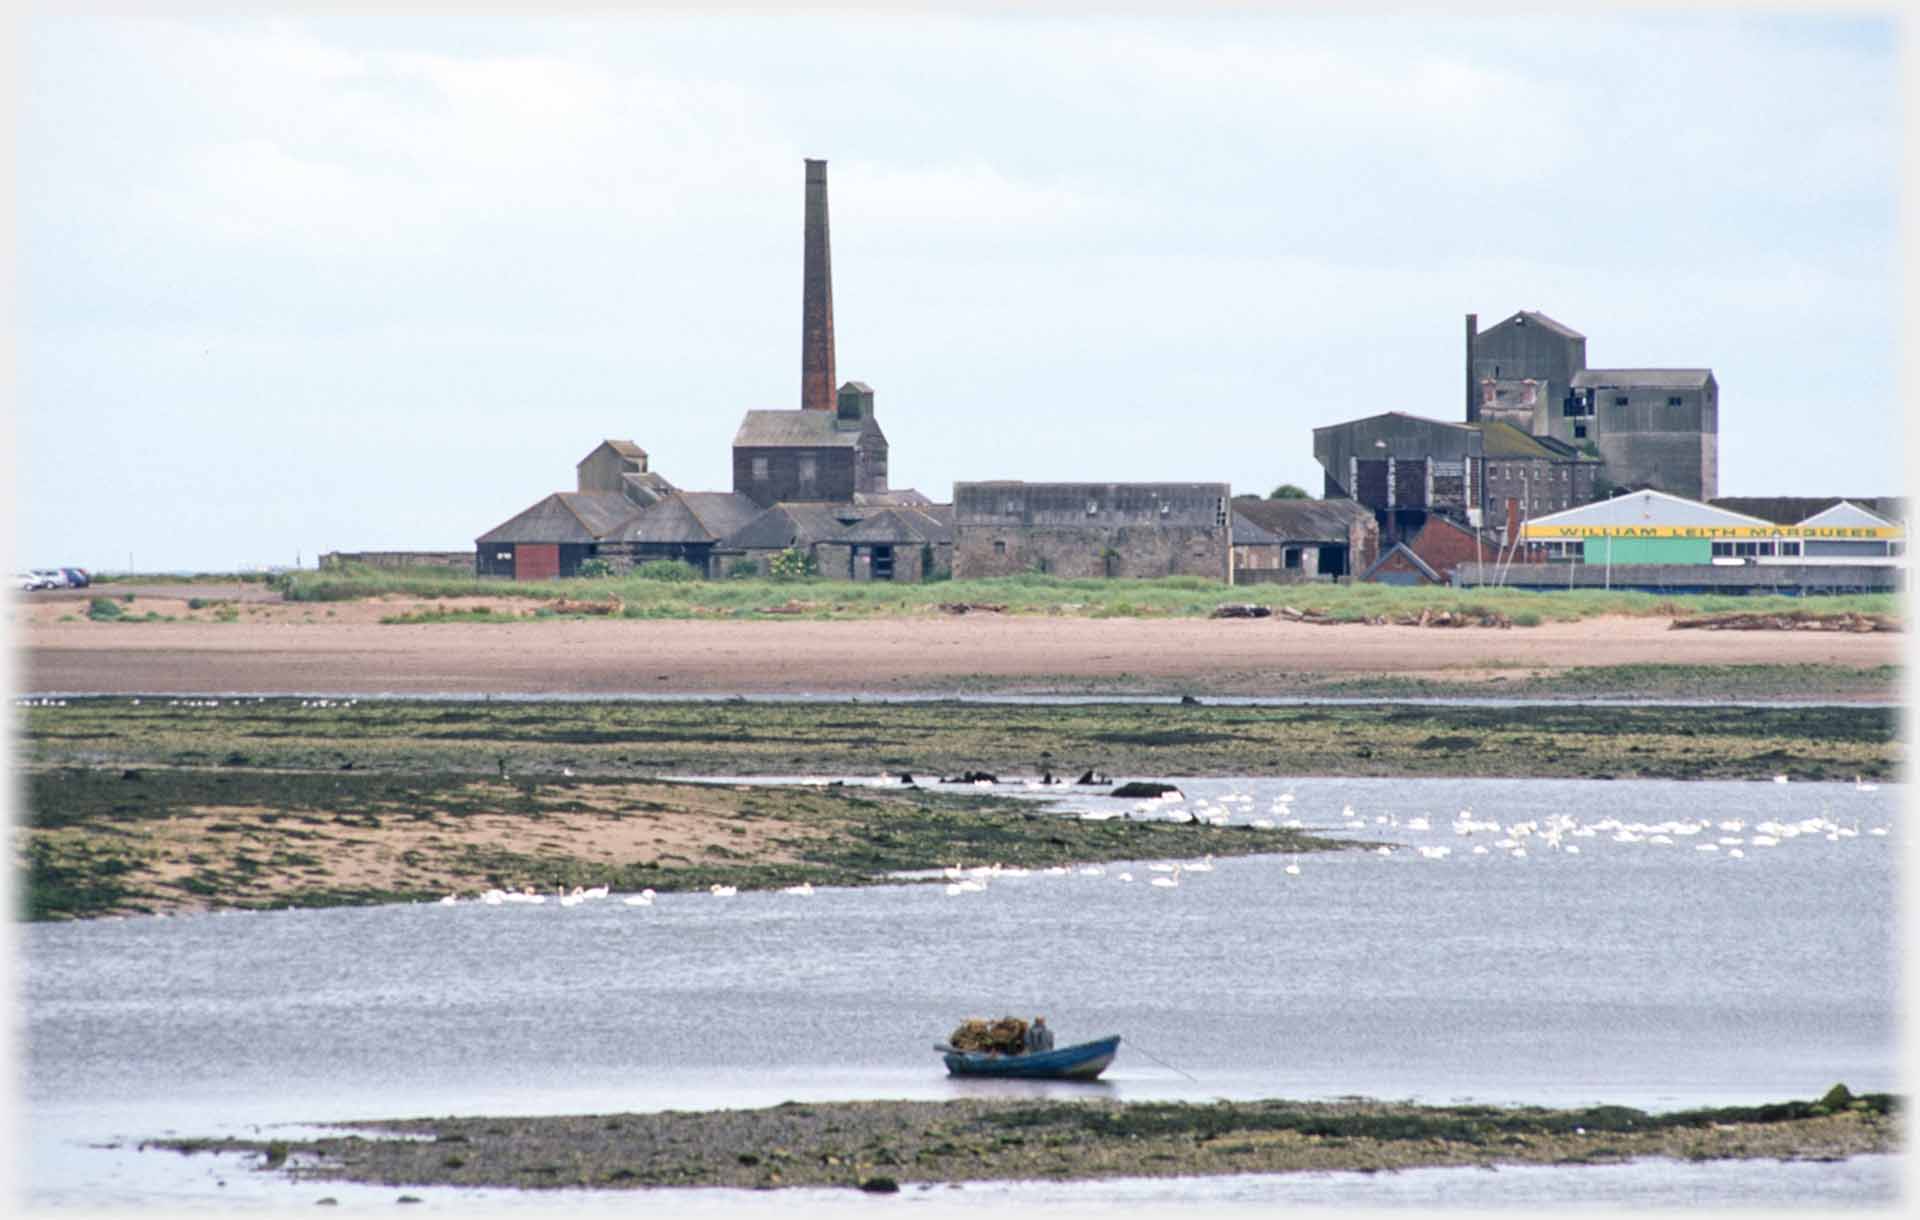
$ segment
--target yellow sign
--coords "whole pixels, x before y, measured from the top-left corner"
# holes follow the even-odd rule
[[[1703,539],[1792,539],[1897,540],[1905,537],[1902,527],[1712,526],[1588,526],[1530,523],[1523,528],[1523,537],[1530,539],[1618,538]]]

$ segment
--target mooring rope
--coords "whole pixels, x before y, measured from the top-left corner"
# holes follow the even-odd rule
[[[1131,1049],[1137,1050],[1151,1060],[1174,1071],[1192,1081],[1199,1083],[1197,1078],[1178,1067],[1155,1055],[1142,1046],[1132,1036],[1127,1036],[1124,1040]]]

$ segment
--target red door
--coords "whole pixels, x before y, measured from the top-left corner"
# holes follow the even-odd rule
[[[559,544],[525,544],[515,546],[515,580],[530,581],[556,579],[559,574]]]

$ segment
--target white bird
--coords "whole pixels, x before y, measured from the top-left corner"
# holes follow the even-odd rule
[[[458,900],[457,895],[453,894],[448,894],[439,901],[441,905],[456,905]]]
[[[1095,865],[1082,866],[1078,871],[1081,876],[1097,877],[1106,875],[1104,867]]]
[[[1696,852],[1719,852],[1719,844],[1703,843],[1695,846]]]
[[[1883,826],[1878,826],[1869,829],[1868,834],[1875,836],[1884,836],[1888,834],[1887,828]]]
[[[717,897],[728,897],[737,895],[737,887],[715,883],[710,886],[710,892]]]
[[[1864,782],[1862,778],[1857,775],[1854,786],[1856,791],[1865,792],[1873,792],[1878,790],[1878,785]]]
[[[1176,864],[1168,862],[1154,862],[1149,865],[1149,870],[1157,872],[1168,872],[1175,871],[1178,867]]]
[[[800,884],[784,888],[782,892],[787,894],[811,897],[814,893],[813,887],[807,881]]]
[[[653,889],[649,888],[636,895],[631,895],[622,900],[626,906],[652,906],[656,895]]]
[[[1580,854],[1580,848],[1575,845],[1568,845],[1563,849],[1566,854]]]
[[[1513,858],[1520,859],[1527,858],[1528,854],[1526,848],[1515,848],[1509,853]]]
[[[1728,853],[1729,856],[1735,858],[1744,858],[1744,852],[1739,848],[1731,848]]]
[[[1209,853],[1202,862],[1191,862],[1185,866],[1188,872],[1209,872],[1214,871],[1213,858]]]
[[[1134,879],[1130,872],[1123,872],[1117,875],[1116,880],[1120,882],[1131,883]]]
[[[1376,853],[1382,856],[1392,856],[1392,848],[1388,846],[1382,845],[1376,849]]]
[[[602,899],[609,896],[609,887],[606,883],[598,886],[589,888],[584,891],[583,896],[589,899]]]
[[[1784,784],[1789,782],[1789,777],[1784,774],[1778,774],[1772,777],[1772,782],[1779,784]]]
[[[1290,861],[1285,867],[1283,871],[1288,875],[1294,875],[1296,876],[1300,874],[1300,868],[1298,864]]]
[[[1165,888],[1176,888],[1179,883],[1180,869],[1176,864],[1170,876],[1154,877],[1151,882],[1152,886]]]

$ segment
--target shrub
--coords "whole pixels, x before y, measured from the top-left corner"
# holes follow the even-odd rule
[[[811,552],[795,548],[788,548],[769,560],[769,575],[775,581],[787,581],[802,579],[816,573],[817,563]]]
[[[89,606],[89,617],[96,621],[107,621],[119,619],[123,613],[120,604],[112,598],[104,597],[96,597],[91,599]]]
[[[637,579],[675,583],[696,581],[701,577],[699,571],[689,564],[679,560],[659,559],[640,564],[633,569],[632,574]]]
[[[611,561],[604,558],[595,557],[584,560],[578,567],[577,574],[580,578],[593,579],[602,579],[612,577],[615,573],[614,566]]]
[[[1524,627],[1534,627],[1540,624],[1541,618],[1538,613],[1531,611],[1524,611],[1511,615],[1511,621],[1515,626]]]
[[[727,574],[730,579],[755,579],[761,574],[758,562],[749,558],[740,558],[732,561],[728,566]]]

